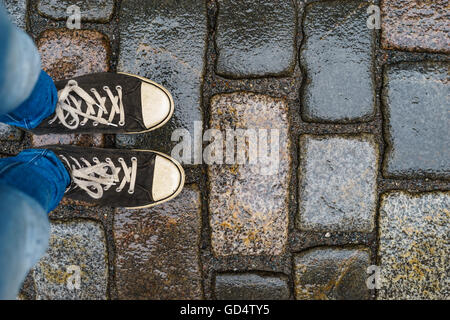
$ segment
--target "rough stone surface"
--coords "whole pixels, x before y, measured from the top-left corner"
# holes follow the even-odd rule
[[[450,239],[448,225],[450,218],[450,192],[442,192],[419,194],[411,194],[404,192],[392,192],[382,196],[380,208],[379,253],[381,264],[381,289],[377,298],[384,299],[448,299],[450,295],[450,284],[449,280],[450,268],[449,260],[450,248]]]
[[[32,147],[38,147],[46,145],[52,145],[56,144],[65,145],[74,145],[86,147],[104,147],[104,136],[101,134],[87,135],[89,134],[48,134],[44,135],[32,135]]]
[[[21,130],[15,127],[0,123],[0,140],[20,141],[22,139],[23,133]]]
[[[324,231],[335,231],[340,232],[351,231],[370,232],[374,227],[374,219],[376,211],[376,183],[378,167],[378,148],[372,137],[368,135],[358,136],[321,136],[303,135],[300,139],[299,192],[299,211],[298,227],[303,230]]]
[[[188,129],[193,137],[194,121],[202,121],[201,100],[201,90],[204,74],[207,31],[206,2],[202,0],[187,0],[183,1],[171,0],[164,1],[156,0],[143,1],[139,0],[128,0],[122,2],[120,17],[120,48],[118,70],[140,75],[162,84],[170,91],[173,96],[175,104],[175,113],[171,120],[162,128],[150,133],[136,136],[132,138],[118,136],[122,141],[126,141],[129,147],[134,147],[154,149],[170,154],[171,149],[178,142],[171,142],[172,132],[176,129],[183,128]]]
[[[301,63],[306,72],[306,79],[302,91],[302,115],[306,121],[321,122],[338,122],[361,121],[367,120],[373,116],[375,108],[375,98],[373,70],[373,55],[375,36],[374,31],[367,28],[366,22],[368,18],[367,8],[370,4],[366,2],[356,1],[325,1],[311,3],[306,7],[303,24],[304,38],[300,55]]]
[[[321,248],[312,249],[294,256],[294,271],[295,297],[299,300],[360,300],[369,298],[369,291],[366,284],[367,275],[366,271],[370,263],[370,257],[369,250],[362,248],[341,248],[323,247]]]
[[[20,28],[25,29],[26,29],[26,16],[27,4],[27,0],[2,0],[2,1],[11,17],[12,22]]]
[[[53,29],[44,31],[39,37],[37,41],[37,46],[41,55],[42,65],[43,69],[55,80],[60,80],[97,72],[105,72],[109,70],[110,49],[108,39],[102,34],[96,31],[88,30]]]
[[[36,290],[36,299],[41,300],[64,300],[107,299],[107,282],[108,276],[107,253],[104,231],[100,224],[91,221],[83,220],[68,222],[55,222],[51,224],[51,235],[49,244],[49,248],[46,253],[32,271],[32,275]],[[71,271],[74,266],[80,269],[80,288],[69,288],[68,283],[76,278],[76,274]]]
[[[251,128],[256,130],[265,129],[267,136],[271,137],[270,129],[276,129],[279,133],[278,146],[280,151],[271,148],[272,156],[263,161],[263,157],[259,154],[257,163],[250,164],[248,160],[243,164],[238,164],[238,156],[231,162],[236,164],[213,164],[208,167],[209,187],[210,198],[209,203],[210,223],[212,231],[211,239],[213,250],[216,256],[224,256],[237,254],[244,255],[279,255],[283,253],[287,240],[288,216],[288,197],[289,179],[291,163],[289,158],[290,142],[288,138],[288,106],[284,100],[258,94],[238,92],[238,93],[218,95],[213,97],[211,103],[211,120],[210,127],[224,132],[228,129],[240,128],[244,129]],[[260,134],[259,145],[268,146],[268,141],[263,141]],[[235,148],[250,153],[251,149],[247,147]],[[230,147],[227,152],[233,151]]]
[[[98,0],[94,1],[86,0],[39,0],[37,7],[39,14],[57,20],[67,20],[73,13],[68,14],[67,10],[70,6],[75,5],[79,7],[81,15],[81,21],[108,22],[112,18],[114,7],[114,0]]]
[[[382,28],[381,40],[383,48],[388,49],[415,51],[425,51],[450,53],[450,23],[449,14],[450,6],[448,0],[419,1],[403,0],[381,0]]]
[[[116,247],[116,283],[119,299],[202,299],[201,272],[199,262],[199,247],[201,223],[201,203],[200,192],[196,186],[186,186],[179,196],[168,202],[153,208],[137,210],[118,209],[114,221],[114,235]]]
[[[217,74],[237,78],[269,76],[270,75],[285,75],[291,73],[295,65],[295,51],[296,13],[293,1],[287,0],[256,1],[251,0],[219,0],[219,7],[216,31],[216,46],[218,51],[217,66]]]
[[[384,163],[384,175],[391,177],[414,177],[421,176],[450,178],[450,137],[449,133],[450,119],[448,92],[450,67],[449,63],[418,62],[420,63],[402,63],[388,67],[384,76],[383,102],[385,121],[385,139],[388,145]]]
[[[251,273],[246,273],[244,274],[223,274],[216,276],[215,283],[215,294],[217,299],[222,300],[286,300],[290,298],[290,293],[287,276],[262,275]]]

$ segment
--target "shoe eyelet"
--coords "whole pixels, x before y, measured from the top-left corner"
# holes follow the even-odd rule
[[[111,159],[109,157],[104,160],[107,162],[111,162]]]
[[[118,159],[119,162],[123,162],[125,160],[121,157],[119,158]]]
[[[97,122],[93,122],[93,126],[98,126],[99,123]]]
[[[133,161],[137,161],[137,158],[136,157],[132,157],[131,160]]]
[[[91,88],[90,91],[94,93],[95,92],[96,92],[95,88]]]
[[[83,126],[87,123],[80,122],[80,125]]]
[[[92,159],[94,162],[98,162],[99,161],[97,157],[93,157]]]
[[[129,195],[130,194],[134,194],[134,190],[128,190]]]
[[[116,90],[122,90],[122,86],[118,85],[116,86]]]
[[[126,125],[125,124],[125,122],[123,121],[119,121],[119,125],[122,126]]]
[[[116,192],[118,192],[118,193],[122,191],[122,189],[118,188],[116,188]]]
[[[104,86],[103,89],[104,90],[106,91],[110,89],[109,88],[108,86]]]

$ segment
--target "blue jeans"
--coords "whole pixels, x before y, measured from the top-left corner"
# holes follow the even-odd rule
[[[62,163],[52,151],[41,149],[31,149],[22,152],[15,157],[0,159],[0,299],[15,299],[26,274],[30,270],[47,248],[49,235],[49,224],[47,214],[55,208],[61,200],[66,188],[70,183],[70,176]],[[26,33],[11,24],[1,3],[0,4],[0,122],[28,129],[34,128],[45,118],[53,113],[57,102],[57,91],[51,78],[44,72],[40,70],[40,58],[32,40]]]

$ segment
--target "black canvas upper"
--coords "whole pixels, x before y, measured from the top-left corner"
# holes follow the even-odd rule
[[[120,207],[133,207],[146,206],[155,202],[152,197],[152,190],[156,153],[149,151],[126,150],[112,149],[86,148],[73,146],[50,146],[42,147],[52,151],[59,157],[62,155],[68,159],[72,166],[75,162],[69,157],[73,157],[81,163],[81,158],[85,159],[93,165],[95,164],[92,159],[95,157],[101,162],[105,162],[108,157],[116,167],[122,167],[118,159],[123,158],[129,168],[132,164],[131,157],[137,157],[137,172],[136,177],[135,190],[133,194],[129,194],[128,191],[130,185],[128,182],[120,193],[115,190],[120,184],[124,175],[123,169],[119,173],[119,181],[115,186],[111,186],[109,190],[103,191],[103,197],[99,199],[94,199],[84,190],[79,188],[73,182],[66,192],[65,196],[71,199],[95,204],[103,206]],[[68,168],[70,174],[73,168]],[[62,161],[66,167],[67,168],[65,161]]]
[[[125,121],[125,126],[119,126],[120,114],[116,113],[112,122],[118,126],[116,127],[99,123],[96,127],[93,120],[88,120],[84,126],[79,125],[77,129],[71,130],[60,123],[58,119],[51,124],[48,122],[56,115],[54,114],[47,118],[36,128],[31,131],[36,134],[59,133],[116,133],[139,132],[149,130],[144,125],[142,114],[141,87],[142,80],[136,77],[122,74],[112,73],[96,73],[65,80],[54,82],[58,91],[63,90],[70,80],[75,80],[82,89],[98,102],[90,88],[95,88],[101,97],[107,97],[105,106],[108,112],[108,114],[101,117],[108,120],[112,103],[103,87],[108,86],[115,97],[118,96],[116,86],[120,85],[122,88],[122,99],[124,107]],[[74,92],[70,92],[76,99],[82,101],[81,111],[85,112],[87,108],[87,104]],[[98,107],[94,106],[95,113],[98,113]],[[83,117],[79,116],[81,122]],[[70,115],[68,121],[72,118]]]

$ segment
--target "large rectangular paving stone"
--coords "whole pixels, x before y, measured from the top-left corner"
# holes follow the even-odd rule
[[[402,63],[388,66],[384,74],[384,85],[382,97],[385,122],[385,139],[388,145],[386,151],[383,171],[385,176],[389,177],[412,178],[420,176],[434,178],[450,178],[450,137],[449,133],[450,123],[449,94],[450,64],[435,62],[418,62],[416,63]]]
[[[449,258],[450,250],[450,235],[449,231],[450,211],[450,192],[442,192],[415,194],[404,192],[392,192],[383,195],[380,206],[379,227],[379,252],[381,272],[381,288],[378,295],[378,299],[448,299],[450,295],[450,284],[449,280],[450,270]]]
[[[296,22],[297,16],[293,1],[287,0],[258,1],[252,0],[219,0],[219,5],[215,40],[218,52],[217,65],[217,73],[224,76],[236,78],[260,77],[274,75],[286,75],[293,71],[295,64],[295,50]]]
[[[210,127],[222,131],[227,141],[225,151],[221,143],[218,147],[225,157],[226,153],[244,152],[259,156],[256,163],[240,161],[238,156],[224,164],[212,164],[208,166],[209,190],[209,206],[212,248],[216,256],[241,255],[280,255],[284,252],[287,240],[289,183],[291,168],[291,161],[289,156],[290,144],[288,136],[289,127],[288,114],[288,106],[285,100],[258,94],[238,92],[237,93],[217,95],[212,98]],[[269,137],[276,131],[280,137],[274,137],[274,145],[271,140],[264,141],[263,135],[259,134],[258,147],[270,146],[271,155],[264,159],[263,153],[253,154],[251,145],[256,145],[256,140],[246,138],[244,134],[236,132],[233,147],[227,145],[234,140],[226,137],[225,130],[234,128],[261,130]],[[248,144],[246,147],[244,138]]]
[[[326,135],[322,136],[302,135],[300,139],[299,192],[299,214],[297,223],[298,229],[325,232],[331,231],[338,232],[371,232],[374,227],[374,220],[376,211],[378,158],[378,147],[371,135],[352,136]]]
[[[9,13],[11,20],[14,24],[20,28],[25,29],[26,29],[26,18],[27,4],[27,0],[1,0],[5,6],[8,13]]]
[[[116,248],[116,284],[119,299],[201,299],[203,295],[199,253],[199,247],[201,227],[201,199],[199,189],[195,186],[186,186],[182,192],[175,199],[153,208],[137,210],[117,209],[113,229]]]
[[[215,277],[215,295],[218,300],[286,300],[290,298],[290,293],[287,275],[261,275],[257,273],[252,273],[234,274],[220,274]]]
[[[383,48],[388,49],[415,51],[441,52],[450,53],[450,19],[449,14],[450,8],[448,0],[435,0],[431,1],[409,0],[381,0],[382,25],[381,42]]]
[[[301,63],[306,72],[306,79],[302,91],[302,115],[305,120],[313,122],[344,122],[369,120],[375,113],[375,88],[373,73],[375,38],[374,30],[369,29],[366,22],[368,18],[367,10],[370,3],[363,1],[323,1],[310,3],[306,8],[303,22],[304,40],[300,54]]]
[[[75,13],[67,10],[70,6],[75,5],[79,7],[81,16],[81,21],[98,22],[107,22],[112,18],[114,7],[114,0],[39,0],[37,7],[39,14],[57,20],[65,20]]]
[[[203,93],[201,89],[204,75],[207,32],[207,25],[206,2],[202,0],[186,0],[182,1],[172,0],[163,1],[157,0],[126,0],[122,2],[120,16],[120,48],[118,70],[144,76],[165,86],[173,96],[175,105],[174,116],[164,127],[148,134],[142,134],[131,138],[118,135],[118,145],[124,147],[152,148],[170,154],[173,147],[177,142],[171,142],[171,137],[173,130],[181,128],[188,129],[193,138],[194,121],[202,121],[201,97]]]
[[[294,275],[295,297],[299,300],[360,300],[369,298],[369,292],[366,282],[368,276],[366,271],[370,263],[370,254],[368,248],[350,248],[328,247],[319,247],[294,255]]]
[[[61,80],[97,72],[104,72],[109,71],[110,51],[109,41],[106,36],[99,32],[94,30],[71,30],[62,28],[60,29],[52,29],[46,30],[40,34],[37,40],[37,45],[42,61],[42,68],[55,80]]]
[[[36,290],[36,299],[41,300],[98,300],[107,298],[108,264],[105,234],[101,225],[91,221],[80,220],[69,222],[55,222],[51,224],[51,233],[48,250],[31,272]]]

